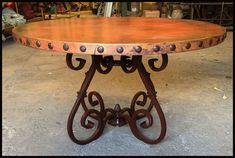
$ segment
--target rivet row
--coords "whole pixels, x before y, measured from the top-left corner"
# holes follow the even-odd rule
[[[215,43],[213,42],[219,43],[223,41],[226,37],[226,32],[225,34],[214,39],[210,39],[208,43],[210,47],[211,46]],[[142,49],[142,47],[140,46],[134,46],[133,48],[134,52],[139,53],[141,53]],[[158,45],[156,45],[151,49],[155,52],[159,52],[161,49],[162,48]],[[121,53],[120,54],[124,52],[124,48],[121,46],[120,46],[116,48],[117,53]],[[170,44],[169,47],[170,51],[175,51],[176,49],[176,45],[174,44]],[[104,48],[103,46],[99,46],[98,45],[97,50],[99,53],[103,53],[104,52]],[[201,48],[204,44],[204,41],[202,40],[197,42],[197,46]],[[69,49],[69,45],[66,43],[63,44],[63,49],[66,51],[70,50]],[[86,46],[82,45],[80,47],[80,51],[82,52],[86,52],[87,49]],[[189,42],[185,44],[184,48],[189,49],[191,48],[191,43]],[[37,48],[41,47],[41,45],[40,41],[37,40],[35,43]],[[53,49],[53,45],[50,41],[48,44],[48,48],[52,50]],[[26,40],[25,45],[30,46],[30,40],[26,38]],[[23,44],[22,38],[20,37],[18,38],[19,42]],[[14,37],[14,40],[17,41],[17,37]]]

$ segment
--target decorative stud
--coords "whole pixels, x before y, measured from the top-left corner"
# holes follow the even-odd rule
[[[99,53],[103,53],[104,52],[104,48],[101,46],[100,45],[97,49],[97,50]]]
[[[80,50],[81,52],[85,52],[86,51],[86,47],[84,46],[80,46]]]
[[[66,52],[67,51],[69,50],[69,45],[66,43],[64,43],[63,48]]]
[[[156,52],[160,51],[160,46],[156,45],[153,47],[153,51]]]
[[[188,42],[185,47],[187,49],[191,48],[191,44],[192,43]]]
[[[176,47],[175,44],[171,44],[170,46],[170,50],[173,51],[177,48]]]
[[[53,47],[52,43],[48,43],[48,47],[49,49],[53,49]]]
[[[117,50],[118,53],[122,53],[124,51],[123,47],[118,47]]]
[[[42,46],[41,45],[39,41],[36,41],[36,46],[38,47]]]
[[[199,41],[199,42],[198,46],[201,47],[203,46],[203,41]]]
[[[134,48],[135,52],[140,53],[142,50],[143,49],[139,46],[135,46]]]

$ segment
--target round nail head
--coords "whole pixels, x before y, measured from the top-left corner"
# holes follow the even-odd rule
[[[121,47],[118,47],[117,50],[118,53],[121,53],[125,50]]]
[[[100,45],[97,49],[97,50],[99,53],[103,53],[104,52],[104,48],[101,46]]]
[[[50,43],[48,43],[48,47],[49,49],[53,49],[53,45]]]
[[[187,43],[185,47],[187,49],[191,48],[191,43]]]
[[[175,44],[171,44],[170,46],[170,50],[173,51],[177,48],[176,47]]]
[[[63,48],[65,51],[69,50],[69,45],[66,43],[64,43]]]
[[[160,51],[160,47],[161,46],[155,45],[153,49],[155,51],[153,52],[157,52]]]
[[[81,52],[85,52],[86,51],[86,47],[84,46],[80,46],[80,50]]]
[[[42,46],[41,45],[39,41],[36,41],[36,46],[38,47]]]
[[[135,52],[140,53],[142,50],[143,49],[139,46],[135,46],[134,48]]]

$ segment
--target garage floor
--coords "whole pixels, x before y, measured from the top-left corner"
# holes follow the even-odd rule
[[[3,75],[3,114],[2,118],[3,124],[3,155],[121,155],[232,155],[232,135],[233,131],[232,124],[232,105],[233,97],[232,80],[233,76],[232,71],[232,40],[233,42],[232,32],[228,32],[225,42],[217,46],[201,50],[169,55],[169,62],[167,68],[161,72],[153,72],[147,67],[147,70],[151,72],[151,77],[158,93],[158,99],[165,114],[167,125],[167,133],[165,139],[160,143],[156,145],[148,145],[137,139],[132,134],[128,125],[121,127],[114,127],[107,125],[101,137],[87,145],[83,146],[74,144],[68,136],[66,127],[68,115],[76,99],[76,93],[79,89],[90,64],[90,56],[79,56],[88,60],[85,68],[79,71],[73,71],[66,66],[65,59],[65,54],[59,53],[53,53],[34,49],[17,44],[10,39],[3,44],[3,67],[2,71]],[[137,91],[144,90],[144,86],[140,83],[140,79],[137,72],[130,74],[126,74],[118,67],[114,67],[110,74],[104,75],[97,72],[88,90],[89,91],[96,90],[103,96],[106,106],[113,107],[117,102],[123,107],[129,105],[133,96]],[[144,64],[147,66],[147,61],[151,56],[143,57]],[[154,133],[154,126],[148,133]],[[85,131],[82,131],[78,134],[85,135]]]

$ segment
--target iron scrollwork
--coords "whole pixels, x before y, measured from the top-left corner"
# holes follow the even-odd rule
[[[147,101],[148,97],[148,96],[144,91],[140,91],[136,93],[132,100],[130,108],[132,114],[133,113],[136,111],[135,106],[138,105],[142,107],[146,106]],[[147,105],[147,110],[150,112],[151,111],[153,106],[151,102],[150,102],[148,106]],[[144,117],[144,115],[138,115],[138,119]],[[142,100],[139,100],[139,99],[142,95]]]
[[[73,70],[81,70],[84,66],[86,62],[86,60],[79,58],[74,59],[76,60],[80,63],[79,64],[78,66],[74,66],[72,60],[72,58],[73,54],[68,53],[66,56],[66,60],[67,66]]]
[[[138,65],[136,65],[138,62],[139,57],[137,56],[133,56],[132,59],[128,59],[131,57],[125,56],[121,56],[121,66],[122,70],[126,73],[131,73],[135,71],[137,67],[136,66]]]
[[[168,63],[168,55],[166,54],[161,54],[162,60],[161,66],[159,67],[157,67],[153,64],[159,60],[160,59],[155,58],[157,59],[152,59],[148,60],[148,64],[150,68],[154,71],[158,72],[165,69]]]
[[[114,64],[113,56],[107,56],[105,57],[99,56],[97,57],[100,63],[100,64],[97,65],[97,70],[99,73],[106,74],[110,72],[111,71]],[[102,69],[102,65],[103,67],[106,69]]]
[[[108,56],[104,57],[100,55],[92,55],[92,63],[89,70],[87,71],[85,79],[82,84],[80,91],[78,93],[77,99],[70,113],[68,120],[67,128],[69,136],[75,143],[83,145],[88,143],[98,138],[102,133],[107,121],[109,125],[118,126],[122,126],[126,124],[129,124],[131,130],[134,135],[139,139],[147,143],[151,144],[155,144],[159,142],[164,138],[166,131],[166,125],[164,115],[158,102],[156,98],[156,94],[153,83],[150,78],[150,74],[146,70],[143,65],[142,60],[142,56],[133,56],[132,58],[125,56],[121,56],[121,60],[114,60],[112,56]],[[116,104],[114,108],[105,108],[103,99],[99,93],[95,91],[91,91],[87,96],[87,90],[92,79],[96,71],[103,74],[107,74],[111,71],[113,66],[120,66],[125,73],[131,73],[138,70],[140,76],[147,90],[147,94],[143,91],[138,92],[133,98],[130,107],[121,108],[119,104]],[[140,131],[137,127],[136,121],[141,118],[147,117],[147,121],[140,122],[140,127],[146,129],[152,126],[153,122],[153,118],[150,112],[154,106],[155,107],[161,122],[161,132],[159,137],[155,140],[150,139],[145,137]],[[82,127],[89,129],[96,128],[92,135],[88,138],[83,140],[79,140],[73,133],[73,124],[75,115],[81,104],[84,111],[80,121]],[[67,53],[66,60],[68,67],[74,70],[79,70],[83,68],[85,64],[85,59],[76,58],[77,61],[79,61],[79,65],[75,67],[72,63],[72,55]],[[158,71],[164,69],[167,63],[167,56],[163,56],[163,63],[159,69],[154,66],[155,59],[149,60],[149,65],[154,71]],[[94,121],[88,120],[89,116],[99,122],[96,127]],[[143,108],[136,110],[136,105],[137,105]],[[85,100],[87,97],[89,108],[86,104]],[[147,105],[147,100],[150,99],[149,105]],[[99,106],[99,110],[93,109]],[[148,106],[147,108],[143,109],[144,106]]]
[[[134,56],[131,60],[129,56],[121,56],[121,57],[120,61],[115,60],[114,61],[113,56],[109,56],[103,57],[100,55],[101,56],[97,56],[97,61],[98,59],[100,64],[97,65],[97,71],[100,73],[105,74],[109,73],[112,69],[113,66],[121,66],[122,70],[126,73],[131,73],[135,71],[136,69],[136,65],[138,61],[139,58],[135,56]],[[101,68],[104,67],[105,69]]]

